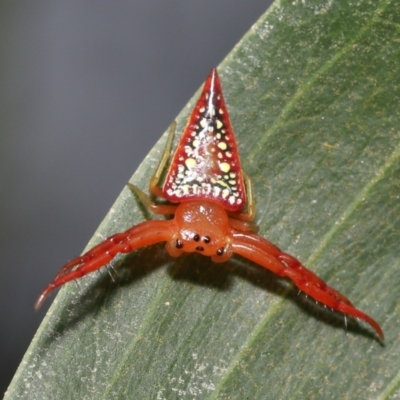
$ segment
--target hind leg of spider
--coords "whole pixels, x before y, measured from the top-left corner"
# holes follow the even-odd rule
[[[161,187],[158,186],[171,154],[172,144],[176,129],[176,120],[170,126],[168,135],[166,143],[158,165],[155,171],[150,180],[149,185],[149,192],[153,195],[159,197],[163,197]]]
[[[149,196],[140,189],[135,185],[128,183],[127,185],[132,192],[136,195],[145,206],[148,210],[156,214],[171,215],[175,214],[177,206],[170,204],[157,204],[152,201]]]
[[[229,216],[238,220],[243,221],[250,222],[254,220],[256,213],[256,206],[254,198],[252,181],[250,177],[242,170],[242,174],[243,176],[246,193],[246,207],[242,210],[234,212],[229,212]]]
[[[256,210],[255,203],[253,192],[252,179],[242,170],[244,181],[246,193],[246,207],[239,211],[233,212],[229,212],[230,222],[231,227],[240,231],[258,233],[259,227],[251,222],[255,219]]]

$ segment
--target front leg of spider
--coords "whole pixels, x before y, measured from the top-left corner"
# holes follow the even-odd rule
[[[242,171],[236,140],[225,103],[216,69],[212,69],[206,80],[201,94],[191,114],[174,153],[171,152],[175,123],[172,124],[165,149],[158,166],[150,181],[149,190],[152,195],[166,199],[169,204],[157,204],[152,202],[147,195],[134,185],[128,185],[151,212],[168,215],[170,219],[147,221],[133,227],[126,232],[113,235],[86,253],[63,266],[55,278],[43,291],[36,304],[38,309],[52,290],[72,280],[77,279],[102,267],[112,260],[117,253],[127,253],[139,248],[159,242],[166,242],[166,249],[171,256],[176,257],[184,253],[196,252],[209,257],[216,262],[228,261],[233,254],[238,254],[283,277],[289,278],[301,290],[309,296],[334,310],[367,322],[383,340],[384,335],[378,323],[368,315],[355,308],[347,298],[324,282],[312,272],[307,269],[295,258],[281,251],[278,247],[256,234],[257,229],[252,223],[255,211],[250,178]],[[160,181],[166,169],[166,175],[160,187]]]

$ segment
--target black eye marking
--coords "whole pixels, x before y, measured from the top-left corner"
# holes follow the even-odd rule
[[[204,236],[203,238],[203,242],[207,244],[210,243],[211,239],[209,236]]]
[[[218,249],[216,253],[218,256],[222,256],[224,253],[224,248],[222,247]]]
[[[176,244],[176,248],[179,249],[183,248],[183,244],[181,240],[179,239],[177,239]]]
[[[197,246],[196,249],[196,251],[200,251],[200,252],[204,251],[204,248],[201,246]]]
[[[200,236],[197,234],[196,233],[193,237],[193,240],[197,242],[200,240]]]

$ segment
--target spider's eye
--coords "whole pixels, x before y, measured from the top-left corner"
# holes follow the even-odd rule
[[[204,236],[203,238],[203,242],[207,244],[210,243],[211,239],[209,236]]]
[[[197,246],[196,249],[196,251],[200,251],[200,252],[204,251],[204,247],[200,246]]]
[[[218,256],[222,256],[224,253],[224,248],[222,247],[218,249],[216,253]]]
[[[196,233],[193,237],[193,240],[197,242],[200,240],[200,236],[197,234]]]
[[[176,248],[179,249],[183,248],[183,244],[181,240],[179,239],[177,239],[176,244]]]

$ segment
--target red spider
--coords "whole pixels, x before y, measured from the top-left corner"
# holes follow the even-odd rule
[[[163,172],[169,160],[176,123],[171,124],[166,147],[156,170],[150,181],[149,190],[151,194],[169,200],[169,204],[154,204],[147,195],[134,185],[128,184],[132,190],[151,211],[157,214],[174,215],[172,219],[164,220],[152,220],[140,223],[123,233],[117,233],[96,246],[83,255],[74,259],[63,266],[54,279],[43,291],[35,305],[37,310],[52,290],[72,280],[77,279],[100,268],[108,263],[119,253],[128,253],[138,248],[166,241],[166,248],[169,254],[174,257],[180,256],[183,252],[196,252],[211,257],[214,262],[224,262],[230,259],[233,254],[238,254],[272,271],[279,276],[290,278],[298,288],[312,298],[336,311],[364,320],[373,327],[381,339],[385,337],[378,323],[368,315],[355,308],[347,298],[328,285],[312,272],[307,269],[295,258],[281,251],[278,247],[256,234],[257,227],[251,223],[255,215],[255,206],[252,195],[251,179],[242,170],[235,138],[224,100],[216,69],[212,69],[206,80],[203,90],[188,121],[176,150],[173,155],[162,187],[158,186]]]

